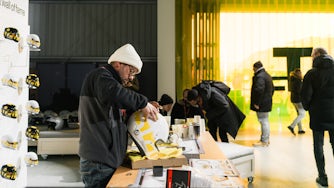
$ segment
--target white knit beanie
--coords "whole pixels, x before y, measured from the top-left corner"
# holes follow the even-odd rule
[[[130,65],[138,69],[138,70],[137,74],[141,72],[141,69],[143,64],[140,57],[134,48],[131,44],[126,44],[119,48],[109,57],[108,62],[109,63],[116,61],[126,64]]]

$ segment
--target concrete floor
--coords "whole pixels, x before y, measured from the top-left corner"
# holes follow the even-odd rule
[[[320,187],[314,182],[317,176],[317,172],[313,155],[311,130],[305,129],[307,134],[294,136],[290,133],[286,127],[282,127],[271,131],[270,147],[265,147],[255,148],[255,171],[254,182],[247,185],[248,188],[315,188]],[[28,187],[82,187],[83,185],[80,180],[79,169],[79,156],[71,155],[69,156],[49,156],[47,160],[40,158],[38,166],[28,168]],[[334,188],[334,165],[333,152],[329,142],[327,132],[325,138],[325,150],[326,170],[328,175],[329,187]],[[235,140],[230,141],[243,145],[250,146],[259,139],[260,132],[256,129],[241,129]]]
[[[313,152],[313,143],[311,130],[306,129],[306,134],[294,136],[288,131],[288,129],[278,132],[271,132],[270,147],[255,147],[254,154],[255,152],[255,175],[253,184],[248,184],[248,188],[313,188],[322,187],[317,184],[316,185],[315,180],[318,174],[317,173]],[[330,187],[334,188],[334,165],[333,152],[326,132],[324,150],[325,150],[326,170],[328,177],[329,188]],[[250,133],[246,131],[241,131],[234,142],[244,145],[250,146],[259,139],[260,132],[258,130],[258,135],[253,131]]]
[[[47,160],[42,159],[39,155],[39,165],[32,167],[28,167],[27,187],[84,187],[84,185],[81,181],[79,171],[79,157],[76,155],[70,155],[58,156],[54,155],[52,156],[48,156]]]

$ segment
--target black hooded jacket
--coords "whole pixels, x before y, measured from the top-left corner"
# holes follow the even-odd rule
[[[127,128],[124,115],[122,109],[133,112],[145,107],[147,105],[148,99],[144,96],[124,87],[121,83],[121,78],[111,65],[107,65],[96,69],[89,73],[84,80],[80,95],[79,106],[80,137],[79,156],[88,160],[102,163],[114,168],[119,167],[125,158],[127,146]]]
[[[218,125],[223,129],[227,131],[233,138],[235,138],[240,127],[242,123],[245,118],[245,116],[240,110],[228,96],[229,91],[230,93],[230,88],[222,82],[216,81],[210,81],[206,80],[192,88],[198,90],[203,102],[202,106],[206,113],[205,115],[209,122],[213,122]]]
[[[316,57],[313,61],[313,65],[312,69],[307,72],[304,77],[302,88],[301,92],[302,102],[304,109],[309,111],[310,119],[310,128],[313,130],[334,130],[334,62],[333,58],[327,55],[323,55]]]

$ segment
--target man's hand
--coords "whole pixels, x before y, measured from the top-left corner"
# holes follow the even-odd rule
[[[259,110],[257,109],[259,109],[259,105],[254,104],[255,109]]]
[[[145,118],[146,119],[148,118],[154,120],[152,121],[156,121],[158,119],[157,115],[159,112],[158,108],[151,104],[152,103],[147,103],[147,106],[144,108],[140,110],[142,111]]]
[[[149,103],[150,103],[155,107],[158,109],[161,107],[158,102],[154,101],[150,101]]]

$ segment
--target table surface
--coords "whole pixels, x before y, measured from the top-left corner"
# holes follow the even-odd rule
[[[209,132],[205,131],[206,132],[202,132],[198,139],[200,142],[204,150],[204,154],[200,154],[200,158],[203,159],[214,159],[225,160],[226,158],[225,156],[218,146],[215,141],[212,137]],[[126,167],[120,166],[116,171],[111,179],[107,185],[107,188],[116,187],[127,187],[135,182],[137,175],[139,171],[138,169],[131,169]],[[239,178],[242,183],[243,181]]]

